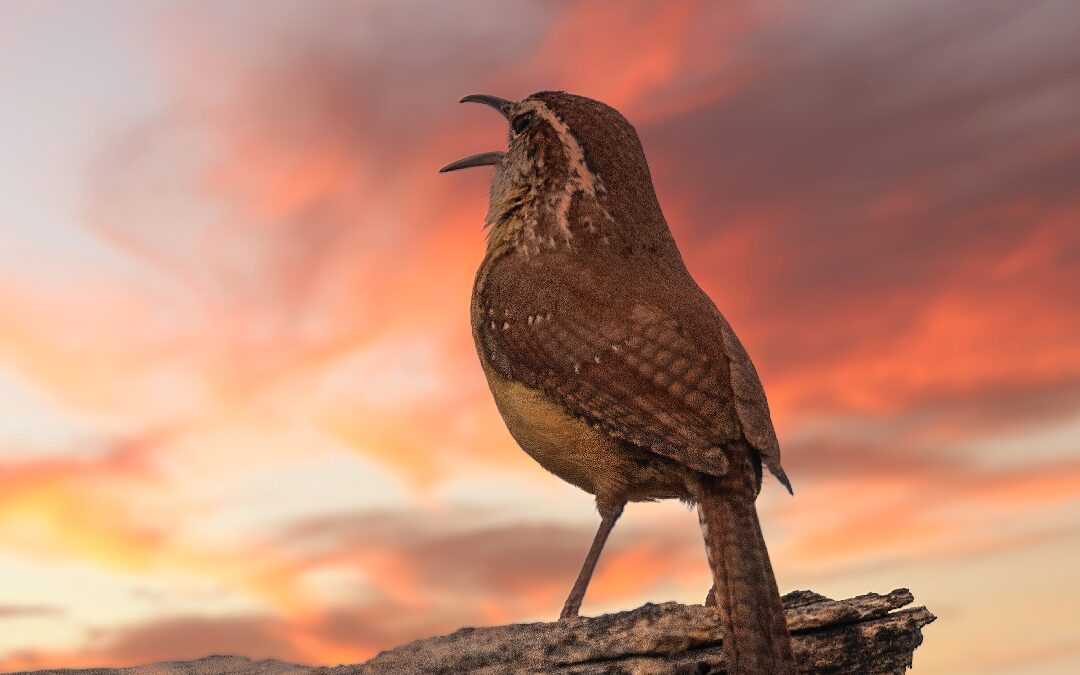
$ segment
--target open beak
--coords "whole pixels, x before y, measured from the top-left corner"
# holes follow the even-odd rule
[[[438,172],[443,173],[476,166],[499,165],[502,161],[505,153],[501,151],[493,151],[476,154],[453,162],[441,168]],[[459,102],[475,102],[490,106],[502,114],[504,118],[509,119],[514,103],[505,99],[490,95],[482,94],[471,94],[462,98]]]
[[[497,165],[501,163],[505,154],[503,151],[491,151],[473,155],[453,162],[439,169],[439,173],[443,173],[476,166]]]

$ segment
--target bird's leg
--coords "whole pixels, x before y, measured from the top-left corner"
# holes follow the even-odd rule
[[[602,550],[610,533],[623,510],[623,505],[619,505],[613,509],[601,511],[602,519],[591,546],[580,572],[561,613],[560,620],[577,616],[583,600],[586,590]]]

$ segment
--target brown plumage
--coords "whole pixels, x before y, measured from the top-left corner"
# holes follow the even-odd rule
[[[562,615],[575,616],[604,541],[627,502],[674,498],[697,504],[714,582],[715,600],[725,631],[724,649],[730,668],[737,673],[784,673],[793,671],[791,648],[779,596],[754,505],[761,482],[762,463],[788,487],[763,388],[747,354],[724,317],[688,273],[657,202],[645,158],[633,127],[616,110],[597,101],[560,92],[540,92],[516,103],[480,94],[464,98],[498,108],[511,123],[510,150],[473,156],[444,167],[443,171],[488,164],[496,167],[487,219],[490,228],[487,252],[476,277],[471,308],[472,329],[481,362],[499,410],[516,441],[547,470],[594,495],[603,521]]]

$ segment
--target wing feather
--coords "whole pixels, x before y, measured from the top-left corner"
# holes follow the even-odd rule
[[[497,272],[487,278],[490,285],[507,284],[499,292],[481,293],[481,316],[494,318],[480,325],[479,342],[489,363],[504,375],[540,390],[575,415],[611,435],[708,474],[724,475],[730,463],[728,448],[747,440],[766,464],[787,486],[779,461],[779,450],[763,390],[752,363],[730,327],[709,302],[707,309],[719,320],[710,331],[695,330],[674,312],[648,299],[655,294],[636,293],[622,286],[617,303],[609,301],[612,285],[593,278],[572,285],[548,266],[544,269],[549,278],[522,279],[520,268],[513,278],[501,279]],[[500,304],[490,298],[513,298]],[[560,279],[556,286],[549,277]]]

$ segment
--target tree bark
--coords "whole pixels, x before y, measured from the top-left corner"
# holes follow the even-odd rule
[[[686,674],[724,673],[721,633],[713,607],[673,603],[647,604],[634,610],[595,617],[582,617],[556,622],[460,629],[448,635],[423,639],[384,652],[364,663],[333,667],[307,667],[273,660],[253,661],[239,657],[216,656],[194,661],[164,663],[130,668],[38,671],[38,675],[52,674],[77,675],[395,675],[471,673],[490,675],[498,673],[552,673],[590,675],[605,673]],[[838,602],[809,591],[795,591],[783,597],[787,622],[792,638],[799,673],[903,674],[912,664],[913,651],[922,643],[921,628],[936,619],[924,606],[901,609],[914,601],[908,589],[897,589],[886,595],[871,593]]]

